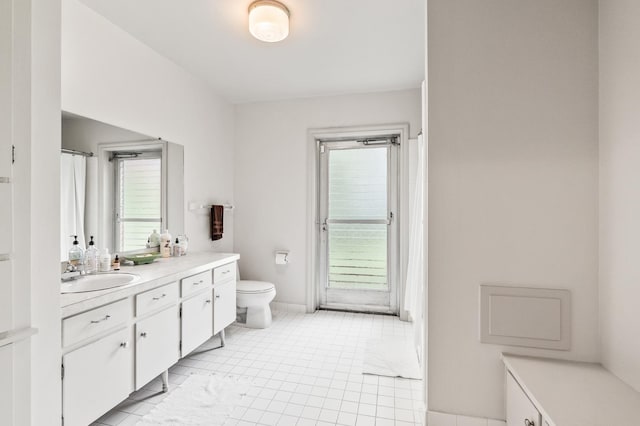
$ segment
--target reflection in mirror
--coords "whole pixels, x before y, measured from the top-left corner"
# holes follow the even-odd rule
[[[79,246],[85,248],[93,235],[98,249],[108,248],[112,254],[144,250],[149,236],[154,229],[161,233],[166,228],[175,236],[184,232],[184,154],[182,146],[76,115],[63,112],[62,123],[61,193],[61,260],[66,261],[73,241],[72,235],[78,235]]]

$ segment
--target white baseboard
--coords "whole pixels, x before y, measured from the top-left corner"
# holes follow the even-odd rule
[[[293,304],[273,301],[270,304],[271,309],[277,311],[283,312],[300,313],[306,313],[306,305],[297,304]]]
[[[501,420],[473,417],[432,411],[428,411],[428,421],[427,426],[506,426],[506,422]]]

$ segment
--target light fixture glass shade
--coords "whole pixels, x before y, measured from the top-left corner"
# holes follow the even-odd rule
[[[257,0],[249,6],[249,32],[256,38],[262,41],[269,42],[277,42],[286,38],[289,33],[289,10],[282,4],[273,0]]]

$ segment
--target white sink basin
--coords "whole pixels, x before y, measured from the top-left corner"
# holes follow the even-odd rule
[[[126,273],[103,273],[95,275],[89,275],[70,281],[61,283],[61,293],[75,293],[109,289],[133,283],[141,279],[138,275]]]

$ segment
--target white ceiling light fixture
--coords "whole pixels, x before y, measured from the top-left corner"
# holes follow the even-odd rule
[[[249,30],[252,35],[259,40],[266,42],[277,42],[286,38],[289,33],[289,11],[286,6],[279,2],[274,0],[256,0],[249,7]]]

